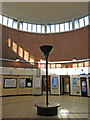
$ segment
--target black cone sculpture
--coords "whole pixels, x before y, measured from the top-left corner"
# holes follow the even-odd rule
[[[49,54],[52,50],[53,46],[49,45],[42,45],[44,46],[40,46],[41,51],[44,53],[44,56],[48,56]]]
[[[42,45],[44,46],[40,46],[41,51],[43,52],[46,60],[46,105],[50,104],[48,102],[48,58],[49,54],[51,51],[53,47],[54,46],[48,45]]]
[[[46,104],[44,103],[38,103],[34,105],[37,107],[37,114],[39,115],[48,116],[57,115],[57,108],[61,105],[57,103],[50,103],[49,105],[48,100],[48,57],[49,55],[52,50],[53,46],[49,45],[43,45],[41,46],[40,47],[41,51],[43,52],[46,60]]]

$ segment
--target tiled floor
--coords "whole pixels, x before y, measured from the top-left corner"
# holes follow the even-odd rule
[[[85,120],[85,118],[88,119],[89,115],[89,110],[88,112],[89,104],[89,98],[85,97],[70,96],[64,95],[62,96],[49,96],[49,102],[51,101],[55,102],[53,101],[60,103],[61,105],[58,109],[58,114],[59,115],[50,117],[46,116],[47,117],[37,115],[36,111],[37,111],[35,106],[33,105],[36,103],[41,102],[45,102],[45,96],[19,96],[7,97],[3,97],[2,100],[2,117],[5,118],[31,118],[35,119],[36,118],[40,119],[43,118],[43,119],[45,118],[50,119],[57,118],[61,120],[66,119],[64,118],[68,118],[69,120],[74,118],[76,120],[80,119]]]

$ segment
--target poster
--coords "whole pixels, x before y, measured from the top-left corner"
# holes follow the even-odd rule
[[[52,77],[52,88],[57,88],[57,77]]]
[[[36,88],[40,88],[41,86],[41,82],[40,78],[35,78],[34,83],[34,87]]]
[[[76,90],[77,88],[77,82],[76,78],[73,78],[73,89]]]
[[[34,79],[30,78],[26,78],[26,87],[30,88],[31,86],[32,88],[32,80]]]
[[[1,87],[1,77],[0,79],[0,89]]]
[[[26,86],[26,78],[20,78],[20,88],[25,88]]]
[[[4,78],[4,88],[16,88],[17,86],[17,78]]]

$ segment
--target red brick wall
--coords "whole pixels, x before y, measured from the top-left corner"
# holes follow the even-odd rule
[[[2,28],[2,54],[3,58],[11,59],[15,59],[17,55],[13,52],[11,48],[8,47],[8,38],[12,38],[10,39],[15,42],[25,50],[29,52],[31,56],[32,56],[36,59],[34,60],[37,61],[41,59],[44,59],[44,57],[43,53],[39,50],[40,45],[49,44],[53,45],[54,47],[52,52],[49,57],[49,60],[52,61],[72,60],[75,56],[78,59],[85,59],[90,57],[89,54],[88,49],[89,51],[89,45],[88,45],[90,41],[88,38],[89,35],[90,37],[90,32],[88,36],[88,29],[90,29],[90,26],[73,31],[61,33],[47,34],[30,33],[19,31],[19,34],[18,31],[4,26]],[[12,66],[14,65],[8,62],[8,65],[7,63],[3,63],[3,66]],[[30,68],[30,65],[20,65],[23,67],[24,66],[29,66]],[[23,60],[22,58],[21,60]]]

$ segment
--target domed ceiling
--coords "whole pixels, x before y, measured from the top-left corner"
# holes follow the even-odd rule
[[[68,21],[72,19],[73,19],[84,16],[88,14],[88,2],[2,2],[2,14],[13,18],[21,20],[27,22],[35,23],[40,24],[46,24],[44,23],[49,24],[58,23]]]

